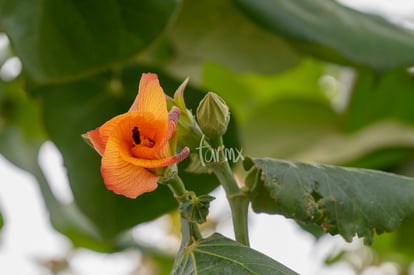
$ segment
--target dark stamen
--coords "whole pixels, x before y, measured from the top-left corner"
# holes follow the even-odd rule
[[[140,134],[138,129],[139,128],[135,126],[132,130],[132,138],[135,144],[137,144],[137,145],[141,143]]]

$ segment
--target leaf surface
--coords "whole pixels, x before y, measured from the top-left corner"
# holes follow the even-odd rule
[[[105,0],[97,2],[88,0],[84,1],[74,0],[67,1],[43,0],[26,1],[22,0],[11,1],[5,0],[0,0],[0,24],[9,37],[16,53],[22,61],[24,70],[37,82],[55,82],[60,80],[71,79],[98,71],[132,57],[149,45],[163,30],[172,16],[179,1],[173,0],[151,0],[133,1]]]
[[[278,213],[301,222],[320,225],[327,233],[342,235],[349,242],[353,236],[365,237],[366,243],[371,243],[375,232],[379,234],[396,229],[404,219],[414,214],[414,179],[374,170],[349,168],[326,165],[314,164],[265,158],[247,158],[244,163],[246,169],[251,169],[246,182],[251,189],[252,206],[255,211],[274,214]]]
[[[272,32],[287,39],[298,49],[332,62],[368,67],[378,71],[385,71],[392,68],[401,67],[407,67],[414,64],[414,32],[393,24],[378,16],[363,13],[344,6],[332,0],[298,0],[294,1],[288,0],[238,0],[236,1],[249,17]]]
[[[263,254],[219,234],[217,233],[199,242],[190,245],[182,249],[176,260],[173,270],[171,274],[178,275],[182,275],[197,274],[201,275],[230,274],[249,275],[272,274],[298,274],[280,263]]]
[[[213,62],[235,70],[239,72],[254,72],[268,74],[279,72],[297,64],[300,60],[300,56],[283,40],[262,29],[245,17],[232,0],[220,0],[200,1],[184,0],[176,19],[165,32],[165,37],[144,54],[143,58],[152,63],[156,62],[164,68],[171,74],[181,78],[190,76],[192,80],[198,82],[204,65]],[[268,62],[270,58],[278,62]]]

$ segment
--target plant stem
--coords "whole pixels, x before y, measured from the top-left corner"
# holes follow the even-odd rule
[[[235,179],[229,164],[225,159],[223,154],[221,151],[221,157],[222,161],[211,163],[208,166],[214,173],[216,175],[224,189],[231,208],[233,224],[234,231],[236,240],[241,243],[245,245],[249,246],[248,225],[248,210],[249,200],[247,196],[239,187]],[[214,144],[214,147],[219,148],[223,146],[223,142],[221,137],[218,139],[210,142]]]
[[[168,186],[174,195],[178,202],[182,202],[185,198],[186,197],[188,192],[187,192],[183,183],[181,179],[178,175],[176,175],[168,181],[167,182]]]
[[[189,193],[185,188],[185,186],[181,179],[178,175],[176,175],[165,183],[169,184],[168,185],[168,186],[174,195],[179,204],[180,204],[185,201],[188,200]],[[187,226],[190,234],[194,239],[195,240],[201,240],[202,236],[199,229],[197,224],[193,222],[186,220],[182,218],[181,220],[182,224],[182,226]],[[183,236],[184,239],[188,236]]]

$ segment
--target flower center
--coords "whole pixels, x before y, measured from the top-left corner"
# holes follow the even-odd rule
[[[152,148],[155,144],[155,141],[151,139],[146,137],[142,137],[137,126],[134,126],[133,130],[132,128],[132,138],[135,146],[136,145],[141,145],[143,146]]]

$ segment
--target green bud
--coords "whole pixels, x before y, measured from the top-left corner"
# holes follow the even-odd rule
[[[221,97],[216,94],[212,92],[208,92],[205,97],[201,101],[196,112],[199,125],[201,129],[206,136],[210,138],[216,138],[221,136],[225,134],[228,125],[230,120],[230,114],[229,109],[225,101]]]

